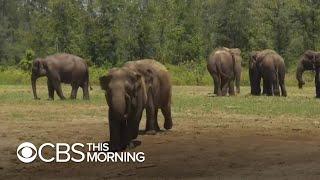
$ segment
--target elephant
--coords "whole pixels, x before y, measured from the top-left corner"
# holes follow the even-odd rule
[[[311,71],[315,71],[316,73],[315,77],[316,95],[317,98],[320,98],[320,81],[319,77],[320,69],[320,52],[313,51],[311,50],[306,50],[302,56],[301,56],[297,66],[296,74],[296,78],[298,82],[298,87],[301,89],[305,83],[302,77],[303,73],[308,70]]]
[[[147,93],[146,116],[146,134],[156,134],[157,131],[160,131],[157,118],[158,113],[158,109],[160,108],[165,120],[164,123],[164,128],[168,130],[172,128],[173,124],[172,122],[171,109],[171,101],[172,91],[171,78],[169,73],[165,66],[155,60],[149,59],[143,59],[136,61],[130,61],[124,64],[124,67],[126,67],[141,74],[144,78],[146,82],[145,83],[147,87]]]
[[[285,85],[285,73],[286,69],[284,61],[282,57],[273,50],[268,49],[261,51],[255,51],[251,52],[249,64],[249,73],[251,89],[251,95],[261,95],[261,86],[260,88],[261,77],[263,80],[263,94],[266,94],[268,96],[280,96],[279,85],[281,89],[281,95],[285,97],[287,96],[287,93]]]
[[[228,92],[230,96],[231,96],[235,95],[234,86],[234,81],[236,85],[236,91],[239,95],[240,91],[240,85],[241,73],[242,69],[241,64],[242,59],[241,56],[241,50],[237,48],[231,49],[227,48],[223,47],[225,48],[219,48],[214,51],[210,56],[207,62],[207,69],[212,77],[214,82],[214,93],[218,96],[225,96]]]
[[[78,89],[80,86],[83,90],[83,99],[89,100],[89,72],[88,67],[85,61],[81,58],[77,56],[64,53],[60,53],[62,54],[57,54],[49,56],[45,58],[38,58],[33,61],[31,79],[33,94],[35,99],[41,99],[37,97],[36,86],[36,80],[40,77],[47,76],[47,83],[49,98],[49,100],[54,100],[54,90],[57,94],[63,101],[66,97],[62,94],[61,83],[71,84],[72,88],[71,99],[76,99]]]
[[[141,119],[143,110],[144,110],[147,100],[146,86],[144,78],[141,74],[126,67],[120,68],[114,68],[110,70],[107,75],[99,78],[101,89],[105,91],[105,96],[107,103],[109,107],[109,114],[108,112],[109,120],[110,142],[110,151],[118,151],[126,149],[130,144],[131,140],[136,139],[138,135],[139,130],[139,126]],[[150,85],[150,80],[148,82]]]

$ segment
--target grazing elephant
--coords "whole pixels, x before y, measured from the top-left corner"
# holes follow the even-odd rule
[[[281,88],[281,96],[287,96],[285,84],[285,64],[283,58],[273,50],[267,50],[260,51],[255,51],[251,53],[249,64],[249,73],[251,89],[251,95],[261,95],[261,90],[260,86],[261,78],[263,79],[263,93],[269,96],[274,96],[272,95],[280,96],[279,85]]]
[[[33,63],[31,79],[32,87],[33,91],[34,99],[39,99],[37,95],[36,88],[36,81],[39,77],[46,76],[47,78],[47,84],[49,97],[50,101],[54,99],[54,91],[56,91],[61,100],[65,99],[64,95],[63,95],[61,87],[61,83],[71,84],[72,88],[71,99],[76,99],[78,89],[80,86],[83,90],[83,98],[87,100],[89,99],[89,74],[88,67],[85,61],[81,58],[77,56],[63,53],[64,54],[57,54],[47,57],[43,59],[39,58],[35,59]]]
[[[132,70],[140,73],[144,78],[146,82],[147,90],[147,95],[146,114],[147,118],[146,127],[146,134],[154,134],[160,130],[157,119],[158,109],[160,108],[165,119],[164,126],[165,129],[171,129],[173,124],[172,125],[171,108],[171,99],[172,91],[171,93],[172,88],[170,75],[165,66],[158,62],[154,60],[148,59],[143,59],[145,60],[132,61],[125,63],[124,66]],[[151,84],[147,82],[150,80]]]
[[[242,59],[241,57],[241,53],[240,49],[236,49],[220,48],[216,50],[210,55],[210,56],[207,62],[207,68],[213,79],[214,83],[214,94],[217,94],[219,96],[225,96],[228,91],[231,96],[235,95],[234,86],[234,81],[236,85],[236,89],[237,93],[240,93],[240,85],[241,73],[242,69],[241,64]]]
[[[143,110],[145,107],[147,101],[147,97],[145,81],[143,76],[139,73],[131,70],[127,68],[123,67],[124,68],[115,68],[111,69],[107,75],[99,78],[101,87],[105,92],[105,96],[107,103],[109,107],[109,119],[110,141],[110,149],[113,151],[117,151],[125,149],[130,143],[133,139],[137,138],[139,130],[139,126],[142,115]],[[147,82],[150,84],[150,81]]]
[[[298,62],[296,74],[296,78],[298,81],[298,85],[300,89],[302,88],[305,83],[302,77],[304,71],[308,70],[311,71],[315,71],[316,73],[315,79],[316,93],[316,97],[319,98],[320,98],[320,81],[319,77],[320,69],[320,52],[316,52],[311,50],[307,50],[300,58],[299,62]]]

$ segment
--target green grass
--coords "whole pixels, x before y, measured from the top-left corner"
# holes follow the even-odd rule
[[[212,83],[212,79],[210,75],[207,71],[205,62],[204,61],[200,63],[192,62],[179,65],[175,65],[165,64],[171,74],[173,85],[201,85],[210,86]],[[22,70],[16,67],[0,67],[0,84],[7,85],[21,85],[21,84],[25,85],[30,84],[30,73]],[[90,83],[93,85],[99,85],[99,77],[107,73],[108,69],[106,68],[90,67]],[[286,86],[297,86],[297,81],[295,77],[295,68],[289,70],[286,76]],[[246,68],[243,68],[241,83],[242,86],[249,86],[249,82],[248,71]],[[313,79],[314,81],[314,77],[313,73],[307,72],[304,74],[304,78],[306,81],[306,86],[314,86]],[[46,83],[46,78],[40,78],[37,83],[45,85]]]
[[[190,91],[184,92],[188,88],[180,87],[176,87],[175,91],[174,106],[175,111],[180,112],[188,112],[196,114],[207,113],[215,111],[234,114],[249,115],[259,115],[269,117],[285,116],[310,117],[318,117],[320,113],[319,109],[320,105],[320,100],[314,98],[314,90],[310,87],[300,90],[294,87],[289,87],[288,89],[289,97],[277,97],[255,96],[249,95],[249,87],[242,87],[242,91],[241,95],[234,97],[213,97],[206,94],[210,92],[211,88],[207,87],[199,87],[194,89],[193,92],[187,93]]]
[[[256,115],[264,117],[276,117],[280,116],[310,118],[315,118],[320,116],[320,100],[314,98],[314,87],[308,87],[301,90],[295,87],[288,87],[288,97],[279,97],[253,96],[249,95],[249,87],[242,87],[242,93],[235,97],[213,97],[207,94],[212,92],[212,87],[204,86],[175,86],[173,89],[173,112],[174,116],[181,116],[187,119],[189,115],[196,117],[205,114],[209,115],[215,112],[240,115]],[[39,113],[47,120],[53,119],[59,117],[62,119],[68,117],[76,117],[80,116],[85,117],[96,117],[106,118],[107,108],[103,91],[97,86],[93,86],[94,90],[90,92],[92,100],[88,101],[81,100],[82,96],[82,92],[78,91],[78,100],[71,100],[62,101],[55,95],[56,101],[47,101],[47,91],[46,86],[39,86],[38,93],[42,100],[33,100],[31,87],[27,85],[0,85],[0,105],[7,106],[3,109],[8,109],[6,115],[8,119],[19,120],[28,117],[32,117],[35,112]],[[64,84],[64,93],[67,98],[70,93],[70,87]],[[55,112],[60,110],[73,112],[70,114],[56,114]],[[14,111],[16,106],[21,111]],[[33,112],[33,108],[43,108],[43,110],[35,109]]]

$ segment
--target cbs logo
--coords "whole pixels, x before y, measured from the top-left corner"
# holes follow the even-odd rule
[[[37,151],[36,147],[31,143],[29,142],[25,142],[21,144],[20,144],[17,149],[17,156],[19,160],[25,163],[30,163],[34,161],[36,159],[37,155]]]

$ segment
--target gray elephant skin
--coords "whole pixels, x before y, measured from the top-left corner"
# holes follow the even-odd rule
[[[170,75],[168,71],[165,66],[158,62],[154,60],[150,59],[143,59],[145,60],[133,61],[127,62],[124,66],[138,72],[143,75],[147,85],[148,85],[147,92],[146,117],[147,115],[146,130],[147,134],[155,134],[155,132],[160,130],[157,119],[158,110],[160,108],[165,120],[164,123],[164,129],[171,129],[173,124],[172,125],[171,109],[171,105],[172,87]]]
[[[234,86],[236,83],[236,87],[237,93],[240,93],[240,85],[241,73],[242,69],[241,64],[242,59],[241,57],[241,53],[240,49],[236,48],[232,49],[226,48],[218,48],[211,54],[207,62],[207,69],[212,77],[213,78],[214,86],[214,93],[218,96],[225,96],[228,92],[230,96],[231,96],[235,95]]]
[[[165,129],[172,129],[171,104],[171,83],[170,76],[166,68],[155,60],[145,59],[146,60],[131,61],[126,63],[122,68],[114,70],[110,70],[107,76],[100,77],[100,82],[101,86],[105,91],[109,109],[110,144],[112,148],[117,150],[125,148],[129,144],[131,140],[136,138],[139,130],[139,126],[144,108],[146,109],[147,120],[146,125],[146,134],[154,134],[160,130],[157,119],[158,109],[160,108],[165,119],[164,126]]]
[[[272,50],[267,49],[262,51],[253,51],[250,56],[249,67],[249,73],[251,89],[251,95],[261,95],[261,89],[260,85],[262,77],[263,81],[263,94],[266,94],[268,96],[280,96],[280,91],[279,86],[281,89],[281,95],[285,97],[287,93],[285,85],[285,70],[286,72],[285,64],[283,58],[279,54]]]
[[[32,68],[31,80],[34,99],[40,99],[37,95],[36,86],[36,80],[40,77],[47,76],[47,84],[49,97],[50,101],[54,99],[54,94],[55,90],[61,100],[65,99],[61,87],[61,83],[71,84],[72,88],[71,99],[76,99],[78,89],[80,86],[83,90],[83,98],[87,100],[89,99],[89,72],[88,67],[85,61],[81,58],[77,56],[69,54],[63,53],[61,54],[57,54],[43,58],[38,58],[34,60]]]
[[[299,88],[302,88],[305,83],[302,77],[304,71],[315,71],[315,79],[316,93],[316,97],[319,98],[320,98],[320,80],[319,76],[320,70],[320,52],[312,51],[313,50],[308,50],[304,52],[304,53],[300,58],[300,59],[297,65],[296,76],[296,80],[297,78]]]
[[[109,70],[108,74],[99,78],[101,87],[105,92],[105,96],[109,109],[108,115],[109,117],[110,145],[110,149],[113,151],[119,151],[125,149],[133,139],[137,138],[139,130],[139,126],[144,108],[147,101],[147,97],[145,81],[143,76],[139,73],[133,71],[127,68],[114,68]]]

